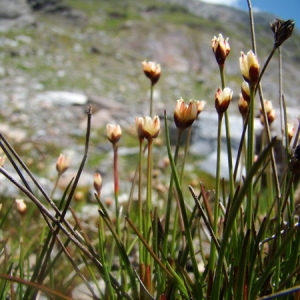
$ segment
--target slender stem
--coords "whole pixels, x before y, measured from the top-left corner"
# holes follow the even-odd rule
[[[139,170],[138,189],[138,211],[139,209],[138,216],[138,220],[139,230],[142,234],[144,237],[143,224],[143,210],[142,191],[142,159],[143,149],[142,151],[143,140],[140,140],[139,153],[139,164],[138,168]],[[144,257],[142,249],[142,242],[143,241],[139,240],[139,260],[140,264],[144,263]]]
[[[154,85],[151,81],[150,92],[150,116],[152,119],[153,115],[153,95]]]
[[[165,233],[165,237],[163,245],[163,253],[164,257],[167,257],[168,242],[168,238],[170,223],[170,218],[172,214],[171,209],[172,209],[173,199],[173,174],[171,174],[169,186],[167,203],[166,207],[165,222],[165,227],[164,229]],[[179,150],[179,147],[183,131],[183,130],[178,128],[178,132],[176,145],[174,157],[174,162],[176,166],[177,163],[178,154]]]
[[[217,147],[217,154],[216,173],[216,177],[215,196],[214,211],[213,230],[215,235],[217,236],[218,221],[219,215],[219,205],[220,185],[220,171],[221,151],[221,134],[222,124],[223,114],[219,114],[218,117],[218,126]],[[216,257],[216,245],[213,243],[211,244],[209,264],[210,270],[214,270],[214,266]]]
[[[119,191],[119,187],[118,168],[118,147],[117,143],[114,143],[113,146],[114,157],[113,161],[114,167],[113,165],[114,179],[114,195],[115,201],[116,219],[118,225],[119,223],[119,204],[118,199]],[[118,230],[117,231],[118,233]]]
[[[253,164],[254,158],[254,141],[255,137],[254,132],[254,125],[255,103],[254,98],[255,89],[255,85],[253,84],[249,84],[250,90],[249,116],[248,127],[248,138],[247,145],[248,143],[246,162],[246,174],[248,177]],[[249,186],[247,196],[246,220],[247,224],[247,229],[251,229],[252,221],[252,209],[253,187],[253,182],[252,180]]]
[[[233,160],[231,144],[230,127],[228,113],[228,108],[225,112],[225,122],[226,134],[227,154],[228,162],[229,182],[229,187],[230,189],[229,200],[231,204],[234,194],[234,188],[233,163],[232,158]],[[219,65],[222,88],[223,91],[225,87],[225,82],[224,65]],[[234,234],[233,236],[236,242],[236,225],[234,222]]]

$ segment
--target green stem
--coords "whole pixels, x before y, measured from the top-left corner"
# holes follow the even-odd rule
[[[138,168],[139,170],[138,189],[138,220],[139,230],[142,234],[144,237],[143,224],[143,210],[142,191],[142,157],[143,151],[142,147],[143,143],[143,140],[140,139],[139,152],[139,164]],[[144,259],[143,245],[140,239],[139,242],[139,260],[140,264],[141,264],[145,262]]]
[[[151,81],[150,92],[150,116],[152,119],[153,115],[153,95],[154,85]]]
[[[163,257],[167,257],[168,242],[168,238],[170,223],[170,218],[172,214],[171,209],[172,211],[173,197],[173,174],[171,174],[169,186],[167,202],[166,208],[165,221],[165,227],[164,229],[165,233],[165,237],[163,245]],[[177,141],[175,150],[174,159],[175,165],[177,164],[177,160],[178,156],[180,142],[182,135],[183,131],[182,129],[178,129]]]
[[[223,114],[219,114],[218,117],[218,126],[217,147],[217,153],[216,174],[216,179],[215,196],[214,213],[213,230],[216,236],[217,236],[218,221],[219,213],[219,205],[220,185],[220,170],[221,150],[221,138],[222,120]],[[214,266],[216,257],[216,246],[214,242],[212,242],[210,250],[210,254],[209,265],[210,270],[214,270]]]
[[[145,223],[144,232],[145,238],[148,244],[151,245],[152,227],[152,161],[153,159],[152,154],[153,142],[152,138],[148,138],[148,145],[147,168],[147,189],[145,217]],[[145,264],[141,264],[145,266],[143,270],[144,274],[144,284],[150,294],[152,294],[152,270],[153,260],[149,252],[145,248]]]
[[[249,84],[250,90],[249,116],[248,125],[248,139],[247,143],[248,145],[247,149],[246,168],[246,175],[249,176],[250,171],[252,167],[254,159],[254,141],[255,137],[254,132],[254,123],[255,103],[254,99],[255,93],[255,85],[253,84]],[[247,200],[246,215],[247,229],[251,229],[252,223],[252,209],[253,187],[253,182],[252,180],[248,187]]]
[[[229,194],[230,203],[232,203],[232,201],[234,194],[234,181],[233,170],[232,153],[231,142],[230,131],[230,127],[228,114],[228,110],[226,110],[225,113],[225,118],[226,136],[227,148],[228,164],[229,178],[230,196]],[[221,79],[222,89],[223,91],[225,87],[225,82],[224,65],[219,65],[220,75]],[[237,238],[236,235],[236,225],[234,222],[234,234],[233,236],[235,240],[233,241],[235,242]]]

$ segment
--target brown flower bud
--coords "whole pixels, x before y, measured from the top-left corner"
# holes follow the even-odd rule
[[[223,66],[228,55],[230,51],[230,46],[228,42],[228,38],[227,37],[225,41],[224,39],[222,35],[223,34],[219,34],[218,38],[216,37],[215,36],[212,40],[212,49],[214,53],[217,63],[221,66]]]
[[[241,51],[240,62],[240,67],[244,80],[250,84],[254,84],[258,81],[259,77],[260,67],[258,60],[255,54],[250,50],[246,55],[242,52]]]
[[[3,157],[0,157],[0,166],[3,167],[4,166],[6,157],[5,156],[1,156]]]
[[[241,86],[241,92],[243,97],[245,101],[249,102],[250,100],[250,91],[249,84],[245,81],[244,80]]]
[[[70,163],[70,158],[66,157],[62,154],[60,154],[59,158],[57,160],[56,165],[56,169],[59,175],[63,174],[69,167]]]
[[[146,116],[144,117],[137,117],[135,120],[136,129],[139,139],[143,139],[146,138],[147,140],[156,138],[158,136],[160,129],[160,120],[158,116],[154,116],[153,118]]]
[[[144,61],[142,62],[143,68],[143,70],[145,74],[151,81],[152,85],[156,84],[158,81],[160,77],[161,73],[161,68],[160,64],[158,64],[154,62],[149,61],[149,62]]]
[[[96,171],[98,172],[95,172],[94,177],[94,187],[96,191],[98,196],[100,196],[100,192],[102,187],[102,177],[100,173],[101,172]]]
[[[15,202],[17,211],[22,215],[24,215],[25,214],[27,210],[27,206],[23,199],[16,199]]]
[[[174,118],[175,124],[177,128],[183,129],[187,128],[192,125],[196,118],[198,114],[198,101],[194,100],[190,100],[189,104],[185,104],[184,100],[181,97],[177,102],[174,112]]]
[[[233,93],[231,89],[227,87],[223,89],[223,92],[219,87],[215,95],[215,107],[219,115],[224,113],[227,109],[231,101]]]
[[[248,102],[243,98],[242,94],[240,94],[240,97],[238,102],[238,106],[240,113],[243,117],[247,116],[249,108]]]
[[[293,123],[287,123],[287,134],[289,142],[291,142],[291,141],[294,136],[295,132],[295,128]]]
[[[110,142],[113,144],[117,143],[121,137],[122,133],[122,131],[120,125],[111,124],[107,124],[107,136]]]
[[[202,112],[206,104],[206,101],[200,100],[202,101],[197,101],[198,107],[197,117],[201,112]]]

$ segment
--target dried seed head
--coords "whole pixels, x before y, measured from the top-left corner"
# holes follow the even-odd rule
[[[294,21],[290,19],[286,21],[279,19],[275,19],[274,21],[270,23],[271,30],[273,31],[274,35],[274,47],[278,47],[286,40],[291,36],[295,26],[295,22]]]

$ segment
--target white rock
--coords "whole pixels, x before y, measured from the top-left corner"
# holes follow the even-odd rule
[[[41,102],[50,102],[54,104],[67,105],[83,105],[87,104],[88,99],[86,95],[79,93],[70,92],[64,91],[46,91],[48,92],[44,92],[37,95],[36,99]]]

